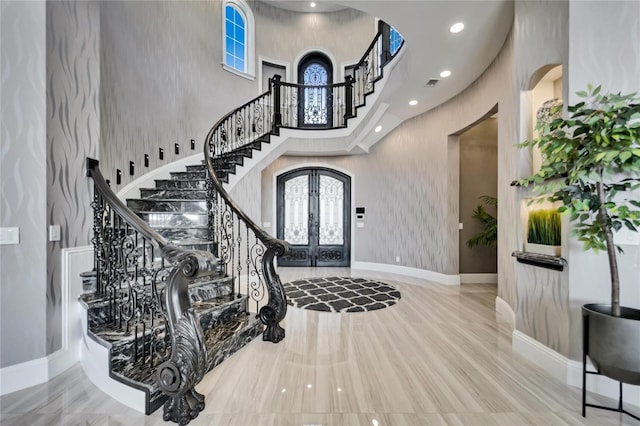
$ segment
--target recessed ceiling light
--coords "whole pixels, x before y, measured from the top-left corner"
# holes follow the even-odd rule
[[[378,133],[379,132],[382,130],[382,126],[380,125],[378,125],[374,130],[374,132]]]
[[[312,385],[311,384],[307,384],[307,388],[311,389],[312,387]]]
[[[410,102],[409,100],[409,105],[414,106],[418,104],[418,101],[416,100],[411,100]]]
[[[445,70],[440,73],[440,77],[445,78],[450,76],[451,75],[451,71],[449,70]]]
[[[461,22],[457,22],[459,23],[456,23],[451,26],[449,31],[452,33],[457,33],[461,32],[464,28],[464,24]]]
[[[310,7],[314,8],[316,7],[316,3],[315,2],[311,2],[310,5]]]

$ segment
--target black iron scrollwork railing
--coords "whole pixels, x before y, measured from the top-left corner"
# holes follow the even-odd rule
[[[186,250],[172,245],[120,201],[109,187],[99,168],[98,161],[87,158],[87,175],[94,181],[94,198],[92,205],[94,212],[94,235],[92,241],[94,248],[94,265],[96,272],[96,292],[92,297],[105,303],[102,328],[133,338],[132,362],[147,371],[155,371],[161,390],[170,397],[165,406],[164,418],[184,425],[204,408],[204,398],[193,389],[206,372],[206,350],[202,336],[203,332],[190,303],[187,288],[187,280],[219,273],[218,260],[209,252]]]

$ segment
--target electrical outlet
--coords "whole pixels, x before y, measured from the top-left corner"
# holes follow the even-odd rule
[[[399,263],[400,261],[400,256],[396,256],[396,263]]]

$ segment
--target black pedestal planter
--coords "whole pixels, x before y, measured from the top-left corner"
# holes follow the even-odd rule
[[[585,416],[586,406],[622,412],[640,421],[640,418],[624,410],[622,403],[622,383],[634,385],[640,385],[640,310],[631,308],[621,307],[621,317],[615,317],[611,315],[611,305],[601,304],[587,304],[582,307],[583,319],[583,394],[582,415]],[[601,374],[620,382],[619,404],[617,408],[600,406],[586,403],[586,374]],[[593,372],[586,370],[586,363],[587,355],[597,371]]]

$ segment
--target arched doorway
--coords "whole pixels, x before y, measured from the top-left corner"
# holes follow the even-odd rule
[[[301,88],[299,94],[298,117],[298,123],[299,127],[321,128],[328,128],[332,127],[332,117],[333,113],[332,102],[332,94],[330,89],[325,86],[333,84],[333,67],[330,59],[325,55],[319,52],[312,52],[302,58],[298,65],[298,83],[309,87]]]
[[[278,258],[278,266],[350,266],[350,215],[351,193],[350,177],[332,169],[318,167],[297,169],[280,175],[277,179],[277,236],[291,244],[291,255]]]

